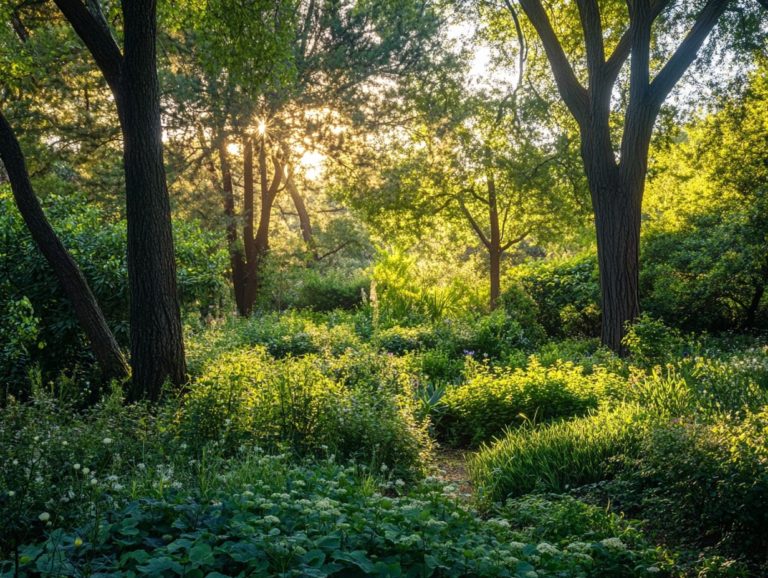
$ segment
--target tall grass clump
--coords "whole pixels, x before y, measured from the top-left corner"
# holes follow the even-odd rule
[[[481,500],[494,502],[536,491],[562,492],[570,487],[594,482],[610,477],[616,468],[612,458],[635,452],[643,429],[642,410],[636,405],[623,405],[614,409],[602,411],[577,419],[510,431],[494,445],[484,445],[468,463],[468,468]]]

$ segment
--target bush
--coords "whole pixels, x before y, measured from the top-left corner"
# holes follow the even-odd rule
[[[429,347],[433,347],[436,343],[431,327],[421,326],[405,327],[396,326],[378,331],[374,334],[374,341],[382,350],[398,355],[402,355],[408,352],[423,349]]]
[[[28,351],[33,361],[39,364],[44,382],[54,379],[65,368],[76,375],[78,367],[88,380],[95,378],[94,363],[90,350],[72,309],[52,271],[32,240],[7,189],[0,187],[0,230],[4,236],[0,250],[0,267],[5,277],[0,292],[0,309],[4,310],[23,299],[28,299],[39,322],[39,340],[45,346]],[[82,270],[118,342],[125,347],[128,343],[128,290],[126,256],[126,221],[111,219],[83,197],[48,196],[43,207],[60,238]],[[229,293],[224,274],[227,264],[226,252],[222,241],[191,222],[174,222],[174,230],[179,294],[183,309],[204,316],[220,310]]]
[[[765,506],[768,494],[768,408],[751,415],[744,420],[722,419],[712,424],[699,423],[686,419],[676,420],[651,432],[643,442],[638,459],[630,464],[626,477],[634,482],[636,496],[623,498],[629,502],[636,500],[644,516],[653,521],[654,526],[700,548],[717,545],[719,550],[737,556],[745,556],[765,562],[768,545],[768,510]]]
[[[620,386],[616,376],[600,370],[590,375],[585,375],[582,369],[570,363],[558,364],[552,367],[542,367],[534,356],[526,369],[509,370],[502,368],[492,368],[482,364],[472,364],[466,383],[448,388],[440,408],[440,416],[436,424],[440,433],[451,443],[476,445],[501,435],[508,428],[525,424],[581,415],[597,407],[600,400]]]
[[[423,470],[430,448],[426,423],[416,423],[415,404],[411,391],[403,391],[401,382],[382,374],[360,377],[340,374],[348,357],[337,361],[309,355],[299,358],[271,359],[262,348],[227,352],[210,364],[184,397],[177,419],[179,435],[189,444],[197,446],[220,439],[232,453],[243,443],[256,444],[272,450],[286,448],[299,454],[321,455],[330,452],[345,458],[353,458],[372,467],[384,466],[393,470],[401,477],[415,477]],[[353,367],[343,371],[356,371]]]
[[[308,309],[319,312],[327,312],[335,310],[352,310],[364,303],[364,296],[368,294],[370,286],[370,279],[361,275],[350,275],[336,272],[322,273],[315,271],[309,271],[303,275],[295,302],[290,305],[298,309]]]
[[[34,349],[45,344],[38,340],[38,320],[34,315],[33,307],[27,298],[23,298],[17,301],[4,300],[5,306],[0,313],[0,373],[3,377],[0,383],[0,407],[4,406],[10,397],[22,398],[29,394],[28,386],[30,372],[34,369],[33,360]]]
[[[655,365],[662,364],[679,356],[684,344],[679,332],[666,326],[662,321],[652,318],[643,312],[633,323],[628,325],[626,334],[623,339],[623,344],[628,350],[634,361],[641,365],[648,367]]]
[[[599,282],[597,262],[595,255],[586,255],[558,261],[537,262],[518,267],[512,274],[512,285],[518,284],[535,302],[538,314],[538,320],[548,335],[555,337],[577,336],[590,337],[599,335],[600,326],[599,291]]]
[[[500,501],[535,491],[561,492],[571,487],[608,478],[617,472],[617,467],[612,459],[625,454],[634,455],[641,437],[642,414],[636,406],[625,405],[619,408],[568,421],[511,431],[493,445],[483,447],[468,463],[468,469],[482,499],[489,501]]]
[[[182,574],[192,576],[254,575],[275,576],[432,576],[437,577],[554,576],[621,577],[651,575],[669,567],[666,556],[639,540],[627,541],[627,530],[597,542],[576,542],[558,547],[546,542],[525,543],[525,535],[514,531],[503,517],[484,520],[444,494],[444,488],[435,484],[420,485],[406,495],[387,497],[376,491],[376,481],[355,468],[327,462],[293,465],[280,458],[249,454],[223,472],[215,490],[202,496],[184,493],[134,501],[95,518],[76,529],[52,529],[45,540],[22,547],[19,553],[20,575],[93,574],[125,577],[143,574],[155,576]],[[3,576],[13,572],[13,561],[0,563]]]
[[[263,345],[271,355],[277,358],[289,356],[299,356],[311,353],[317,353],[320,349],[319,345],[313,338],[312,331],[314,324],[306,317],[294,312],[284,314],[272,313],[252,317],[240,326],[238,331],[239,337],[238,341],[240,345],[254,346]]]

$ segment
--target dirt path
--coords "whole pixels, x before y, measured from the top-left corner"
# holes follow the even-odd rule
[[[447,482],[456,485],[459,493],[471,495],[474,489],[471,483],[466,466],[466,460],[472,453],[471,451],[442,448],[436,452],[436,462],[437,466],[440,471],[440,477]]]

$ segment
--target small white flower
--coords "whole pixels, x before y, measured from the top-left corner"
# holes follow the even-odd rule
[[[113,441],[111,438],[107,437],[105,437],[102,441],[103,444],[108,445],[112,443]]]
[[[39,520],[43,522],[47,522],[49,521],[51,516],[50,515],[48,512],[42,512],[38,517]]]
[[[8,491],[8,496],[10,497],[14,497],[15,495],[15,491]]]
[[[650,566],[645,570],[650,573],[659,573],[661,569],[656,566]]]
[[[73,467],[76,471],[81,469],[81,464],[77,463],[76,462],[73,466]]]
[[[90,485],[94,486],[97,485],[98,482],[96,478],[91,478],[90,481]]]
[[[90,469],[86,467],[82,469],[82,471],[84,475],[88,475],[90,473]]]
[[[602,539],[601,544],[608,549],[621,550],[626,549],[626,546],[619,538],[614,537],[610,538]]]

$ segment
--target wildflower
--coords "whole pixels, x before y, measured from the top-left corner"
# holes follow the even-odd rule
[[[91,478],[89,483],[93,486],[97,485],[98,482],[96,478]]]
[[[655,566],[650,566],[645,570],[650,573],[659,573],[660,571],[659,567]]]
[[[74,546],[75,548],[79,548],[83,544],[83,540],[79,537],[76,537],[74,541]]]
[[[77,463],[76,462],[73,466],[74,470],[78,471],[79,470],[81,469],[81,464]]]
[[[558,549],[552,545],[546,542],[543,542],[537,545],[537,551],[543,554],[555,555],[559,553]]]
[[[615,537],[611,538],[602,539],[601,544],[608,549],[621,550],[627,549],[626,548],[625,544],[618,538]]]
[[[388,470],[388,466],[386,464],[382,464],[380,468],[381,473],[382,472],[386,472]]]
[[[90,473],[90,469],[86,467],[82,469],[82,473],[85,475],[88,475]]]
[[[108,445],[112,443],[113,440],[111,438],[107,437],[105,437],[102,441],[102,442],[104,445]]]
[[[38,517],[39,520],[43,522],[47,522],[49,521],[51,516],[50,515],[48,512],[42,512]]]
[[[279,524],[281,520],[277,517],[272,515],[268,515],[263,518],[264,521],[271,524]]]
[[[8,496],[10,497],[14,497],[15,495],[15,491],[14,491],[10,490],[12,491],[8,491]]]

